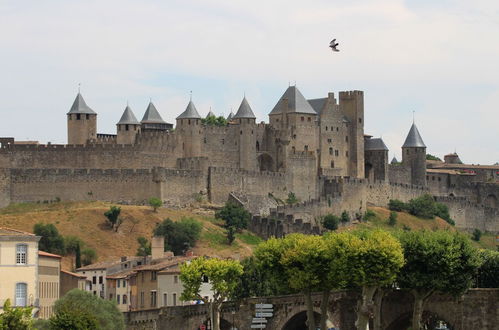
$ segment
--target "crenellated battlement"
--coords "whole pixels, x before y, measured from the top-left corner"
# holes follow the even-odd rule
[[[235,168],[219,167],[214,167],[210,166],[209,169],[210,173],[216,174],[227,175],[241,176],[254,177],[285,177],[285,174],[281,172],[277,172],[263,171],[259,172],[255,171],[249,171],[242,169]]]

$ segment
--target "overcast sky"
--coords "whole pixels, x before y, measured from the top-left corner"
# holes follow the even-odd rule
[[[363,90],[365,98],[365,133],[384,139],[390,150],[390,158],[401,154],[400,149],[411,125],[414,110],[417,125],[430,153],[440,156],[456,150],[464,162],[486,164],[499,162],[499,0],[454,0],[298,1],[215,0],[135,1],[0,0],[0,135],[62,144],[67,141],[66,115],[76,95],[79,83],[87,104],[98,113],[98,133],[115,133],[117,123],[128,101],[139,121],[151,97],[166,122],[170,122],[186,108],[191,90],[199,112],[204,116],[211,108],[215,113],[227,115],[233,108],[235,112],[245,93],[259,121],[268,121],[268,114],[289,84],[296,84],[306,98],[326,97],[328,91]],[[333,37],[338,38],[340,53],[332,53],[327,45]]]

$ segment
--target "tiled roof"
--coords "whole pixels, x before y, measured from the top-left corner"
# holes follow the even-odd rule
[[[61,272],[72,276],[74,277],[83,278],[81,279],[86,279],[86,276],[84,275],[79,274],[64,270],[61,269]]]
[[[152,102],[150,102],[142,119],[141,122],[146,124],[149,123],[153,124],[156,123],[165,124],[165,123],[158,111]]]
[[[195,257],[173,257],[172,259],[164,261],[154,264],[145,265],[139,266],[134,268],[134,271],[139,271],[156,270],[154,271],[162,270],[174,266],[191,259]]]
[[[246,98],[247,97],[244,97],[237,112],[236,113],[233,117],[233,119],[239,118],[243,118],[256,119],[256,118]]]
[[[0,236],[24,236],[28,235],[29,236],[37,236],[31,233],[18,230],[4,227],[0,227]]]
[[[201,118],[194,104],[191,99],[188,104],[185,111],[179,115],[176,119],[201,119]]]
[[[57,258],[63,258],[59,255],[50,253],[44,251],[40,251],[39,249],[38,254],[40,256],[50,257]]]
[[[417,128],[415,124],[412,124],[411,128],[402,147],[426,147]]]
[[[317,99],[311,99],[307,100],[314,110],[319,114],[321,114],[323,110],[327,100],[327,98],[319,98]]]
[[[297,113],[312,114],[316,115],[317,113],[310,104],[304,97],[301,93],[296,86],[290,86],[281,97],[278,102],[270,113],[270,115],[276,114],[280,114],[282,111],[282,106],[283,100],[287,100],[288,104],[288,109],[286,110],[290,113]]]
[[[68,114],[96,114],[86,103],[80,93],[78,93]]]
[[[133,269],[128,269],[105,277],[108,279],[116,279],[125,278],[132,274],[136,273],[137,272]]]
[[[133,112],[129,106],[127,105],[122,115],[122,116],[117,124],[120,125],[120,124],[124,124],[139,125],[140,123],[135,116]]]

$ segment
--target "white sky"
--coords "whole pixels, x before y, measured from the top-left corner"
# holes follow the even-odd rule
[[[82,83],[82,93],[88,105],[98,113],[98,133],[113,133],[128,100],[138,119],[142,117],[150,97],[169,123],[186,108],[190,89],[199,112],[204,116],[211,106],[215,113],[227,115],[232,107],[235,111],[245,93],[258,119],[268,121],[267,115],[290,82],[298,87],[307,98],[325,97],[328,91],[362,89],[365,94],[365,133],[383,137],[390,150],[390,157],[400,157],[400,148],[412,122],[412,110],[416,111],[416,123],[430,153],[440,156],[456,150],[464,162],[486,164],[499,162],[499,0],[430,1],[426,0],[274,1],[240,0],[158,1],[69,1],[65,0],[23,1],[0,1],[0,135],[57,143],[66,143],[66,115],[75,97],[78,83]],[[340,53],[332,53],[327,45],[333,37],[338,38]]]

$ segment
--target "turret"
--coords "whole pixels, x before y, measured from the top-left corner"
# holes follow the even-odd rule
[[[410,167],[411,171],[411,183],[414,185],[426,186],[426,146],[423,141],[419,132],[415,124],[413,123],[405,141],[402,147],[402,164],[407,167]]]
[[[182,138],[182,148],[184,157],[197,157],[201,156],[201,117],[198,112],[192,100],[190,100],[184,112],[176,118],[176,131]]]
[[[256,118],[245,96],[244,97],[237,112],[232,119],[235,123],[239,124],[239,164],[240,168],[248,170],[257,170],[256,139],[255,131],[256,127],[255,122]]]
[[[152,102],[150,102],[143,117],[141,121],[141,131],[164,131],[172,129],[173,125],[164,121],[156,108]]]
[[[96,137],[97,115],[86,103],[80,93],[78,93],[69,112],[67,113],[68,131],[68,144],[85,144],[89,142],[95,141]]]
[[[117,125],[117,144],[134,144],[135,142],[136,136],[140,131],[141,124],[136,118],[131,108],[127,105]]]

